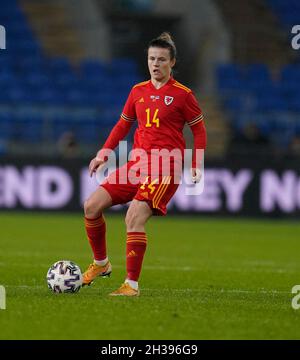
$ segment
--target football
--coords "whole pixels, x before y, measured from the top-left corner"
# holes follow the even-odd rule
[[[48,288],[55,293],[74,293],[79,291],[82,285],[82,275],[80,267],[72,261],[65,260],[61,260],[53,264],[49,269],[47,273],[47,280]]]

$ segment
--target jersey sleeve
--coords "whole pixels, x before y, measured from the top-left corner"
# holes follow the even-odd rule
[[[203,116],[202,111],[196,99],[194,94],[191,92],[187,95],[183,109],[183,115],[185,120],[190,127],[195,125],[203,120]]]
[[[112,150],[116,148],[121,140],[123,140],[128,134],[133,124],[120,118],[116,125],[115,125],[106,141],[101,150],[97,153],[97,157],[103,159],[106,157],[107,153],[108,150]]]
[[[122,112],[121,117],[124,120],[129,122],[133,122],[136,120],[136,116],[135,105],[133,97],[133,89],[132,89],[128,97]]]

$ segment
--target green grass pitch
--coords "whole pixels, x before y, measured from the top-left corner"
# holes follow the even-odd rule
[[[300,223],[284,221],[262,221],[235,219],[223,219],[181,216],[151,219],[147,225],[148,247],[140,280],[141,294],[140,298],[111,298],[107,295],[122,283],[125,273],[125,231],[124,216],[107,215],[108,239],[108,249],[113,268],[112,276],[108,279],[99,278],[92,286],[82,289],[76,294],[53,294],[47,288],[45,278],[49,266],[57,260],[69,259],[77,263],[83,271],[90,262],[91,254],[85,235],[82,216],[78,214],[41,214],[1,213],[0,218],[0,284],[5,286],[7,294],[7,309],[0,311],[0,339],[175,339],[300,339],[300,310],[293,310],[291,306],[293,285],[300,284]]]

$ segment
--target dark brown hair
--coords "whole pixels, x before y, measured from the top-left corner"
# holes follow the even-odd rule
[[[170,57],[171,60],[176,59],[177,53],[176,47],[174,42],[169,32],[163,32],[160,36],[156,38],[151,40],[148,45],[148,50],[150,47],[154,47],[165,48],[169,49]]]

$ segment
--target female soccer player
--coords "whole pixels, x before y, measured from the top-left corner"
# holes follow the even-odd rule
[[[183,130],[185,123],[189,125],[194,137],[194,146],[192,164],[192,180],[197,183],[200,179],[200,165],[201,159],[196,158],[196,150],[200,149],[203,153],[206,145],[206,133],[204,125],[202,112],[191,90],[178,82],[172,76],[172,70],[176,61],[176,47],[169,33],[163,33],[157,38],[152,40],[148,46],[148,67],[150,74],[150,80],[137,84],[132,88],[119,120],[112,130],[103,147],[91,161],[89,167],[90,176],[107,161],[107,148],[111,151],[116,148],[119,142],[125,138],[133,124],[137,121],[133,147],[135,154],[128,163],[111,174],[99,188],[89,197],[84,206],[86,232],[94,255],[94,260],[83,275],[83,284],[88,285],[98,276],[109,276],[112,270],[111,264],[108,259],[106,249],[106,224],[102,212],[113,205],[131,202],[126,215],[127,240],[126,245],[126,261],[127,275],[125,281],[120,288],[109,295],[116,296],[139,296],[138,281],[147,244],[147,239],[145,231],[145,224],[152,215],[166,215],[166,206],[176,191],[178,186],[182,161],[180,157],[185,147],[185,142],[183,136]],[[170,152],[174,150],[177,155],[170,159],[168,171],[162,165],[167,156],[163,156],[161,161],[157,161],[157,154],[153,156],[153,149]]]

